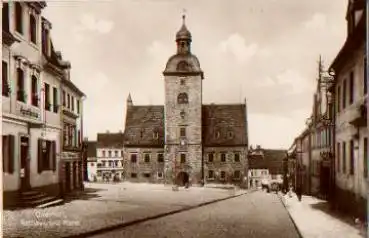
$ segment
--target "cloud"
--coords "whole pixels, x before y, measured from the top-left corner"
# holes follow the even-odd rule
[[[325,14],[319,13],[315,13],[309,20],[303,23],[304,27],[308,29],[314,30],[318,30],[325,29],[325,28],[327,24],[327,17]]]
[[[229,53],[233,55],[236,59],[238,62],[242,63],[248,60],[257,54],[257,53],[259,49],[258,45],[255,43],[249,44],[251,45],[246,45],[245,40],[240,34],[236,33],[235,33],[231,35],[226,39],[219,44],[219,48],[222,53]]]
[[[275,77],[275,80],[277,84],[286,85],[284,86],[289,86],[289,88],[286,93],[291,94],[296,94],[314,90],[313,89],[313,83],[310,82],[296,71],[291,69],[284,71]]]
[[[114,22],[112,21],[105,20],[101,19],[97,19],[91,14],[83,14],[80,19],[80,22],[78,26],[77,24],[77,31],[89,31],[96,32],[102,34],[106,34],[110,32],[113,28],[114,26]]]

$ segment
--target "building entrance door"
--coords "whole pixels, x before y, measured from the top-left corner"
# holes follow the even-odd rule
[[[21,186],[21,190],[26,190],[30,189],[30,177],[29,158],[28,153],[29,155],[29,138],[27,137],[21,137],[20,140],[20,170]]]

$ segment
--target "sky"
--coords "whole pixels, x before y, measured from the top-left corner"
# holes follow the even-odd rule
[[[278,148],[289,149],[294,139],[304,130],[306,119],[311,115],[313,98],[316,82],[319,56],[320,54],[327,69],[344,43],[346,36],[346,23],[345,16],[348,0],[260,0],[256,1],[244,0],[129,0],[110,0],[64,1],[48,1],[43,14],[52,24],[52,36],[54,47],[62,52],[63,58],[72,64],[71,79],[86,95],[84,106],[84,134],[91,140],[95,140],[97,133],[124,131],[124,125],[127,97],[130,92],[134,105],[164,105],[164,78],[162,74],[168,58],[176,52],[175,34],[181,28],[183,9],[186,13],[186,24],[192,35],[192,53],[197,56],[205,75],[203,83],[203,104],[211,104],[243,103],[247,98],[249,139],[250,145],[260,145],[265,148]]]

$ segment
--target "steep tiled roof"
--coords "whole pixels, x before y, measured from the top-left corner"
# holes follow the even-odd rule
[[[287,157],[287,152],[286,150],[264,149],[263,150],[263,155],[249,155],[249,169],[269,169],[269,173],[272,174],[282,174],[283,172],[283,159]]]
[[[164,147],[164,106],[153,106],[128,106],[127,111],[125,126],[125,146],[141,146]],[[158,137],[154,137],[156,131],[158,133]]]
[[[123,148],[124,134],[120,132],[118,133],[98,133],[97,136],[97,147],[100,148]]]
[[[203,134],[203,142],[205,146],[218,146],[247,145],[246,128],[246,108],[244,104],[218,105],[213,104],[209,105],[203,105],[202,110]]]
[[[88,141],[87,144],[87,156],[88,158],[95,157],[96,157],[96,152],[97,142],[95,141]]]
[[[202,105],[203,141],[204,146],[224,146],[247,145],[246,128],[246,108],[244,104],[236,104],[232,105]],[[127,110],[125,130],[125,146],[164,146],[164,106],[141,106],[129,106]],[[158,138],[154,137],[154,132],[158,132]]]

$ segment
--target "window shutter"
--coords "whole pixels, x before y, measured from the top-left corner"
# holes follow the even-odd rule
[[[15,145],[14,147],[15,139],[14,135],[9,135],[8,145],[9,153],[9,158],[8,156],[9,160],[8,162],[9,166],[9,172],[10,174],[14,173],[14,163],[15,159],[14,158],[14,153],[15,155],[14,151]]]
[[[56,170],[56,166],[57,168],[56,163],[56,142],[54,141],[51,142],[52,148],[51,152],[52,151],[51,159],[52,157],[52,166],[54,173]]]
[[[38,139],[38,173],[41,173],[43,169],[42,164],[43,157],[42,148],[42,139]]]

